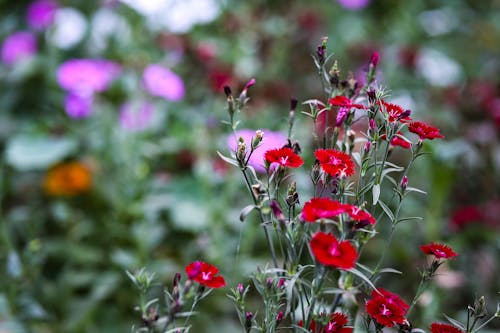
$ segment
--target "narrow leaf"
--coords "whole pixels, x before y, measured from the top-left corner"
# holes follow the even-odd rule
[[[378,203],[384,211],[389,218],[390,218],[391,222],[394,222],[394,215],[392,211],[390,209],[384,202],[380,200]]]
[[[376,205],[379,200],[380,194],[380,184],[375,184],[372,189],[373,199],[373,205]]]
[[[221,159],[222,159],[226,162],[235,166],[239,167],[238,163],[235,159],[228,157],[225,156],[218,151],[217,152],[217,153]]]
[[[465,330],[465,326],[460,322],[450,317],[445,314],[442,315],[452,324],[463,330]]]
[[[374,284],[370,281],[371,280],[360,271],[354,268],[352,268],[348,270],[348,271],[359,277],[365,282],[374,290],[378,291]]]
[[[239,218],[241,222],[245,222],[244,221],[248,215],[252,210],[256,208],[255,205],[248,205],[241,210]]]

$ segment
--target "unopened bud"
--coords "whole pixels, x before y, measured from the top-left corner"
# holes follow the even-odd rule
[[[372,117],[369,121],[369,126],[370,130],[375,130],[376,128],[376,123],[374,119]]]
[[[272,200],[270,204],[270,207],[274,216],[279,222],[284,223],[285,221],[285,217],[279,204],[276,200]]]
[[[337,113],[335,126],[340,127],[344,122],[347,118],[349,114],[349,108],[344,107],[340,107]]]
[[[250,332],[250,330],[252,326],[253,313],[248,311],[248,312],[245,313],[245,326],[246,332]]]
[[[404,175],[401,181],[401,187],[404,191],[407,188],[408,184],[408,178],[405,174],[405,177]]]
[[[255,136],[252,140],[252,149],[256,149],[261,142],[262,142],[264,133],[262,130],[258,130],[255,132]]]
[[[256,83],[256,81],[253,77],[252,79],[248,81],[241,93],[238,99],[239,99],[240,105],[244,105],[247,101],[247,95],[248,89]]]
[[[231,97],[232,93],[231,88],[228,86],[224,86],[224,92],[227,98]]]
[[[270,277],[269,276],[266,280],[266,285],[267,289],[271,289],[273,286],[273,279]]]
[[[376,67],[378,65],[379,61],[379,53],[375,51],[375,52],[372,53],[370,60],[370,66]]]
[[[367,93],[369,102],[372,106],[375,103],[376,99],[376,94],[375,90],[371,89],[372,90],[368,90]]]
[[[244,292],[244,288],[242,284],[243,283],[238,283],[237,288],[238,292],[241,298],[242,297],[243,297]]]
[[[246,144],[244,143],[244,139],[241,137],[240,136],[238,143],[236,156],[238,161],[244,161],[246,156]]]
[[[476,317],[480,319],[486,317],[487,313],[486,305],[484,296],[482,296],[477,300],[476,300],[474,305]]]
[[[368,154],[371,148],[371,141],[367,141],[364,146],[364,153],[367,154]]]
[[[277,315],[276,316],[276,325],[279,325],[283,319],[284,315],[283,311],[279,311]]]
[[[181,278],[181,274],[177,272],[174,276],[173,282],[173,286],[176,287],[177,287],[179,282]]]

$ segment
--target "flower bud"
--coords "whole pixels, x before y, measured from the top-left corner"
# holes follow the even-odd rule
[[[375,130],[376,128],[376,123],[374,119],[372,117],[369,121],[369,126],[370,130]]]
[[[241,298],[242,297],[243,297],[244,292],[244,288],[242,284],[243,283],[238,283],[237,288],[238,292]]]
[[[371,148],[371,141],[367,141],[364,146],[364,153],[367,154],[368,154]]]
[[[225,87],[224,85],[224,92],[227,98],[231,97],[232,96],[232,92],[230,87],[226,85]]]
[[[340,127],[344,122],[347,118],[349,114],[349,109],[345,107],[340,107],[337,113],[335,126]]]
[[[253,313],[248,311],[248,312],[245,313],[245,328],[246,332],[250,332],[250,330],[252,326]]]
[[[238,98],[240,105],[244,105],[247,101],[247,93],[248,89],[256,83],[256,81],[253,77],[252,79],[248,81],[248,82],[245,86],[240,95]]]
[[[266,285],[267,289],[271,289],[273,286],[273,279],[270,277],[269,276],[266,280]]]
[[[279,204],[276,200],[272,200],[270,204],[270,207],[274,216],[280,223],[284,223],[285,221],[285,217]]]
[[[369,102],[372,106],[375,103],[376,99],[376,94],[375,90],[371,89],[372,90],[368,90],[367,93]]]
[[[376,67],[378,65],[379,61],[379,53],[375,51],[375,52],[372,53],[370,61],[370,66]]]
[[[279,325],[283,319],[284,315],[283,311],[279,311],[277,315],[276,316],[276,325]]]
[[[241,137],[240,136],[238,143],[236,156],[238,161],[244,161],[246,156],[246,144],[244,143],[244,139]]]
[[[262,130],[258,130],[255,132],[255,136],[256,137],[252,138],[252,149],[256,149],[261,142],[262,142],[264,133]]]
[[[408,178],[405,174],[405,177],[404,175],[401,181],[401,187],[404,191],[407,187],[408,183]]]
[[[282,288],[285,286],[285,280],[284,278],[280,278],[278,281],[277,287],[281,289]]]
[[[177,272],[174,276],[173,282],[173,286],[176,287],[177,287],[179,282],[181,278],[181,274]]]
[[[408,109],[406,110],[400,114],[397,118],[397,120],[399,120],[409,117],[411,114],[411,110]]]

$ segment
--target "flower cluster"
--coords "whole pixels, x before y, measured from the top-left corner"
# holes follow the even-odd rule
[[[328,198],[314,198],[304,204],[301,216],[304,221],[310,222],[314,222],[320,219],[333,219],[341,214],[346,213],[352,220],[360,222],[365,222],[372,225],[376,223],[375,218],[361,208],[353,205],[341,203]]]
[[[371,299],[366,304],[366,310],[367,314],[374,318],[377,323],[385,327],[392,327],[397,324],[402,325],[407,323],[405,316],[409,308],[409,305],[401,299],[398,295],[380,288],[377,290],[372,291]]]

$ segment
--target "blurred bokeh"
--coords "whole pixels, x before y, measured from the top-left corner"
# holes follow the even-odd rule
[[[217,156],[217,150],[228,154],[228,127],[220,122],[225,118],[223,85],[230,85],[237,93],[251,77],[258,81],[249,91],[251,102],[242,117],[242,128],[286,132],[289,101],[292,96],[300,101],[323,96],[311,56],[323,36],[328,36],[328,49],[339,62],[343,76],[362,81],[372,52],[378,51],[381,57],[378,84],[391,90],[391,100],[412,110],[414,118],[431,121],[447,137],[424,148],[433,153],[419,160],[409,177],[410,185],[422,188],[429,194],[413,196],[403,208],[407,216],[423,215],[424,221],[406,223],[398,231],[387,265],[403,271],[404,275],[383,282],[410,300],[425,262],[417,247],[422,243],[443,240],[461,254],[445,268],[414,314],[416,326],[426,327],[443,313],[465,319],[465,306],[484,294],[492,312],[498,299],[500,239],[500,0],[410,1],[384,0],[253,1],[191,0],[70,0],[0,1],[1,71],[0,77],[0,332],[125,332],[141,321],[134,309],[138,294],[124,272],[144,267],[156,272],[158,283],[170,284],[175,272],[182,272],[186,263],[199,258],[218,265],[232,287],[269,258],[257,223],[239,221],[239,211],[250,202],[239,174]],[[224,291],[217,290],[203,305],[194,322],[193,332],[238,332],[238,319]],[[297,117],[296,134],[306,152],[310,146],[310,125],[305,117]],[[390,159],[400,164],[410,157],[395,149]],[[299,190],[308,193],[307,175],[298,175]],[[374,240],[371,258],[382,240]]]

